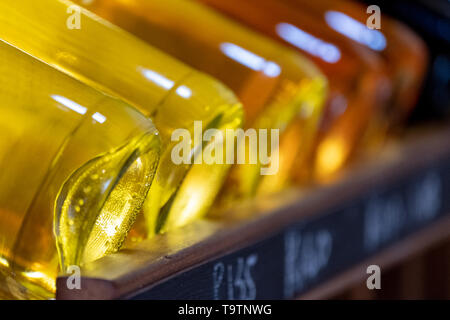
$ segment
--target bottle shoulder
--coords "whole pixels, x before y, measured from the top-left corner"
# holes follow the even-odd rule
[[[151,47],[132,35],[85,10],[78,7],[80,11],[72,8],[73,4],[68,1],[25,1],[0,3],[0,38],[41,60],[78,79],[111,95],[116,95],[137,107],[146,114],[151,114],[176,83],[192,72],[191,68],[155,48]],[[79,27],[70,25],[78,15]]]

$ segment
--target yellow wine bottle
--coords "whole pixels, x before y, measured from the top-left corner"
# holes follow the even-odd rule
[[[185,129],[194,134],[194,121],[202,121],[204,128],[216,128],[223,130],[242,127],[242,107],[232,92],[223,85],[209,76],[196,71],[87,11],[69,1],[61,0],[25,0],[14,2],[0,2],[0,38],[55,67],[86,83],[107,93],[121,98],[137,108],[147,116],[152,117],[161,135],[162,145],[161,161],[151,190],[153,197],[147,199],[144,209],[148,233],[152,234],[159,229],[167,230],[173,227],[179,226],[205,214],[213,202],[231,165],[221,164],[192,163],[175,164],[172,160],[171,151],[177,142],[172,140],[172,134],[175,129]]]
[[[261,163],[235,166],[227,183],[224,198],[234,199],[251,196],[258,193],[277,191],[289,182],[295,158],[302,157],[309,153],[316,134],[326,92],[326,79],[320,72],[315,65],[298,53],[246,28],[195,2],[179,0],[135,0],[129,1],[97,0],[86,3],[80,0],[76,2],[93,12],[194,67],[216,77],[227,85],[238,95],[244,106],[247,128],[280,130],[279,159],[277,174],[271,175],[273,182],[261,188],[262,175],[260,169]],[[289,142],[284,141],[287,136],[291,137]]]
[[[425,43],[411,30],[400,22],[396,21],[385,15],[379,16],[380,30],[366,28],[367,24],[374,21],[367,12],[368,7],[355,1],[341,0],[327,0],[311,3],[313,2],[305,0],[288,1],[290,7],[306,15],[310,15],[329,28],[329,32],[343,37],[379,55],[385,62],[390,76],[393,80],[394,85],[392,98],[385,113],[384,121],[390,126],[402,124],[415,107],[422,84],[427,66],[428,53]]]
[[[56,70],[4,42],[0,41],[0,157],[0,281],[1,291],[8,292],[19,298],[51,297],[55,290],[55,279],[60,265],[62,270],[71,265],[78,265],[101,257],[120,248],[150,189],[159,159],[160,143],[157,131],[150,120],[131,106],[91,88]]]

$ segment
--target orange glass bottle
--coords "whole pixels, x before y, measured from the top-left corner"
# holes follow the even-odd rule
[[[299,10],[294,10],[280,1],[250,0],[243,1],[233,0],[226,1],[216,0],[200,0],[255,29],[297,49],[311,58],[329,78],[330,86],[330,93],[322,125],[321,136],[318,142],[314,162],[314,177],[320,181],[330,180],[349,159],[364,136],[368,132],[372,122],[388,104],[391,92],[391,84],[382,59],[364,48],[355,45],[351,42],[330,32],[325,25],[313,17],[302,14]],[[305,175],[299,171],[299,176],[302,180]]]
[[[393,93],[389,108],[386,113],[388,121],[391,125],[401,124],[411,112],[417,101],[428,64],[428,51],[424,42],[405,25],[384,15],[379,16],[380,30],[367,28],[368,23],[376,25],[376,17],[369,19],[375,12],[370,10],[364,5],[355,1],[343,0],[326,0],[320,1],[298,0],[281,0],[307,15],[312,15],[328,27],[329,31],[346,38],[368,49],[382,57],[386,63],[388,72],[393,82]]]
[[[84,7],[194,67],[218,78],[231,88],[243,102],[247,128],[272,128],[281,129],[279,163],[277,186],[272,185],[273,189],[281,188],[290,177],[289,173],[293,164],[292,155],[302,156],[311,150],[310,146],[316,134],[326,92],[326,80],[320,72],[311,62],[295,52],[226,18],[210,9],[194,2],[179,0],[141,0],[125,1],[98,0]],[[259,192],[269,191],[260,189],[261,176],[259,164],[254,166],[240,165],[234,167],[227,185],[228,194],[232,198],[247,197]],[[284,142],[285,133],[296,131],[296,139]]]
[[[424,85],[418,103],[412,115],[412,120],[417,120],[422,121],[427,118],[440,119],[450,116],[450,39],[449,35],[450,25],[450,2],[446,0],[366,0],[367,5],[378,5],[384,14],[387,14],[406,24],[425,41],[428,52],[428,68]],[[384,18],[381,23],[382,31],[384,28]]]

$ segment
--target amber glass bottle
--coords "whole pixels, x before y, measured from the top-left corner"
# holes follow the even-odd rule
[[[151,191],[152,197],[148,198],[144,207],[148,232],[152,234],[162,228],[166,230],[186,223],[205,214],[215,198],[225,178],[230,165],[198,163],[175,164],[171,157],[172,147],[179,141],[172,141],[172,134],[175,129],[186,129],[193,135],[195,121],[203,121],[203,128],[233,129],[242,127],[242,107],[232,92],[219,82],[212,78],[191,68],[141,41],[130,34],[68,1],[62,0],[23,0],[0,3],[0,38],[28,53],[87,84],[126,101],[154,120],[155,124],[161,135],[162,145],[161,161]]]
[[[387,69],[392,80],[394,90],[386,116],[387,121],[392,125],[397,125],[403,122],[410,113],[417,102],[427,66],[427,49],[423,41],[405,25],[384,15],[380,17],[380,29],[369,29],[366,24],[371,13],[367,14],[367,7],[355,1],[343,0],[327,0],[314,2],[307,0],[282,0],[290,5],[296,6],[298,11],[306,15],[311,14],[328,26],[330,32],[336,33],[374,52],[382,57],[386,63]]]
[[[148,118],[129,105],[105,95],[75,80],[0,40],[0,85],[0,259],[0,291],[8,292],[18,298],[34,298],[51,297],[55,289],[55,279],[60,265],[63,270],[70,265],[78,265],[101,257],[120,248],[149,191],[159,159],[160,143],[156,129]]]
[[[164,50],[190,65],[214,76],[221,80],[235,92],[243,103],[246,117],[246,128],[271,128],[280,129],[280,163],[277,177],[287,177],[271,185],[272,189],[281,188],[290,177],[293,154],[300,158],[311,150],[310,145],[316,134],[325,95],[326,80],[311,62],[295,52],[263,36],[248,30],[244,27],[199,4],[190,1],[176,0],[144,0],[122,1],[100,0],[84,6],[104,18],[138,36],[153,45]],[[259,185],[261,181],[259,166],[238,165],[234,168],[227,185],[227,195],[232,199],[249,196],[270,190],[260,190]],[[289,143],[283,143],[286,129],[298,132]]]
[[[450,115],[450,39],[449,35],[450,25],[450,2],[446,0],[367,0],[367,5],[379,5],[382,12],[387,14],[405,23],[421,36],[426,43],[430,52],[430,61],[424,89],[421,95],[418,106],[415,110],[413,116],[414,120],[423,121],[424,118],[430,117],[435,119]],[[384,27],[382,19],[382,29]]]
[[[319,20],[303,14],[298,10],[294,10],[280,1],[264,1],[251,0],[243,1],[199,0],[246,24],[251,27],[299,50],[310,57],[321,69],[328,76],[330,84],[330,93],[321,129],[321,136],[317,144],[314,162],[314,178],[319,181],[327,181],[334,177],[349,159],[368,130],[372,121],[388,103],[391,91],[391,85],[382,60],[378,56],[363,48],[356,46],[344,38],[334,34]],[[304,180],[305,172],[298,172],[300,180]]]

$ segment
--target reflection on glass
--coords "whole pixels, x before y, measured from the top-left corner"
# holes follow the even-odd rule
[[[368,47],[373,50],[380,51],[384,50],[386,47],[386,39],[382,32],[374,29],[370,29],[364,24],[341,12],[335,11],[329,11],[325,12],[325,19],[328,25],[335,30],[343,35]]]
[[[230,43],[222,43],[220,46],[224,54],[229,57],[251,69],[257,71],[262,71],[266,75],[270,77],[277,77],[281,74],[281,69],[275,62],[267,61],[263,58],[249,51],[234,44]]]
[[[276,31],[281,38],[300,49],[305,51],[314,56],[320,58],[326,62],[331,63],[335,63],[340,60],[341,54],[339,48],[334,45],[321,40],[291,24],[287,23],[279,23],[276,27]]]
[[[59,95],[54,95],[54,94],[50,96],[55,100],[64,106],[82,115],[83,115],[87,112],[87,108],[79,105],[79,104]]]
[[[171,80],[166,78],[160,74],[154,71],[143,68],[138,68],[142,70],[142,74],[149,80],[160,86],[165,89],[169,90],[173,87],[175,83]]]

